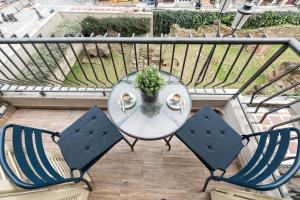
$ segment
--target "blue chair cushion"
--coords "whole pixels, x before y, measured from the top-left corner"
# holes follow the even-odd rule
[[[193,152],[210,171],[213,171],[217,169],[225,171],[226,169],[238,155],[243,147],[242,141],[242,137],[232,128],[216,113],[212,109],[208,107],[203,107],[202,109],[192,116],[180,130],[176,134],[177,137],[190,148]]]
[[[123,139],[123,137],[119,130],[115,127],[105,113],[97,107],[93,107],[86,113],[70,126],[62,132],[58,141],[58,144],[65,159],[67,163],[71,170],[78,170],[84,173],[99,159],[111,148],[118,142]]]

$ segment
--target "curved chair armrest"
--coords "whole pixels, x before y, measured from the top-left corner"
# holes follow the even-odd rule
[[[272,134],[272,129],[271,131],[267,131],[254,133],[246,135],[244,133],[242,136],[242,140],[246,139],[248,141],[247,143],[249,142],[250,138],[256,136],[260,136],[262,134],[266,134],[264,133],[271,134]],[[291,140],[293,140],[299,138],[300,138],[300,129],[292,127],[288,127],[290,128],[275,129],[278,131],[278,130],[289,129],[292,131],[295,131],[297,133],[297,137],[292,137]]]
[[[7,128],[14,128],[12,127],[17,126],[26,128],[30,128],[34,129],[39,130],[43,133],[44,133],[52,135],[59,137],[60,133],[61,132],[56,132],[43,129],[39,128],[35,128],[21,125],[15,124],[9,124],[5,125],[2,129],[2,131],[6,131]]]

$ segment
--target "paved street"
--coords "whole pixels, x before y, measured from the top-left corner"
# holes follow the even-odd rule
[[[103,3],[96,6],[92,4],[92,0],[86,3],[81,3],[80,0],[36,0],[35,7],[41,14],[45,18],[40,19],[35,11],[32,7],[27,0],[22,0],[13,3],[1,9],[5,14],[15,13],[15,16],[18,20],[18,22],[4,22],[0,25],[0,29],[6,37],[10,37],[13,33],[21,37],[27,33],[31,33],[35,29],[50,15],[49,11],[53,9],[56,10],[78,10],[85,11],[83,10],[107,11],[111,11],[115,10],[118,11],[133,10],[135,5],[125,4],[115,5],[111,6],[110,3],[103,4]],[[178,10],[185,9],[190,10],[194,10],[193,5],[190,1],[189,3],[181,4],[176,5],[172,3],[168,3],[166,4],[160,3],[158,9]],[[264,10],[291,10],[296,11],[297,9],[295,7],[289,6],[282,7],[278,6],[266,6],[262,7],[256,7],[255,11],[260,12]],[[149,6],[144,3],[140,3],[135,6],[139,8],[154,9],[153,6]],[[203,5],[202,10],[207,10],[212,11],[217,9],[210,5]],[[18,8],[19,12],[16,12]]]
[[[50,14],[50,9],[59,10],[63,10],[68,9],[73,6],[81,6],[82,4],[74,0],[40,0],[34,5],[44,18],[40,20],[34,9],[24,0],[21,2],[24,3],[24,7],[19,2],[15,2],[12,4],[0,10],[6,14],[15,13],[15,16],[18,20],[18,22],[4,22],[0,24],[0,28],[6,37],[8,37],[15,33],[17,35],[21,37],[28,32],[29,34],[43,22]],[[15,7],[21,11],[19,13],[15,8]],[[27,3],[27,7],[26,5],[25,3]],[[1,17],[1,21],[3,21],[2,19]]]

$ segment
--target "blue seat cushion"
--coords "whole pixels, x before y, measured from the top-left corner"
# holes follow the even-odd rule
[[[83,173],[85,172],[99,159],[111,148],[123,138],[122,134],[119,131],[112,123],[105,113],[97,107],[93,107],[86,113],[77,120],[60,134],[60,139],[58,140],[58,144],[65,159],[67,163],[71,170],[79,170]]]
[[[186,123],[176,134],[177,137],[190,148],[193,152],[210,171],[213,171],[217,169],[223,170],[225,171],[230,164],[237,156],[240,152],[243,147],[242,141],[242,137],[232,128],[216,113],[212,109],[208,107],[204,107],[192,116]]]

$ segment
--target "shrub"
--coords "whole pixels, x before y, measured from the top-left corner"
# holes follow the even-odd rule
[[[82,32],[84,36],[89,36],[93,33],[96,35],[103,35],[107,32],[112,31],[110,30],[115,31],[121,33],[122,36],[132,36],[133,32],[137,35],[147,34],[150,30],[150,18],[140,17],[142,18],[128,17],[104,18],[96,18],[88,16],[81,23]]]
[[[158,34],[162,33],[167,34],[170,30],[170,26],[173,24],[177,24],[184,28],[195,29],[204,25],[211,25],[216,21],[218,17],[218,13],[214,12],[207,12],[185,11],[179,10],[181,11],[153,11],[153,20],[154,34]],[[253,13],[242,28],[247,29],[253,29],[263,27],[283,25],[284,24],[300,25],[300,12],[284,11],[279,11],[275,12],[269,11],[262,13]],[[223,15],[222,19],[222,23],[228,26],[230,26],[233,20],[235,13],[230,12]]]

